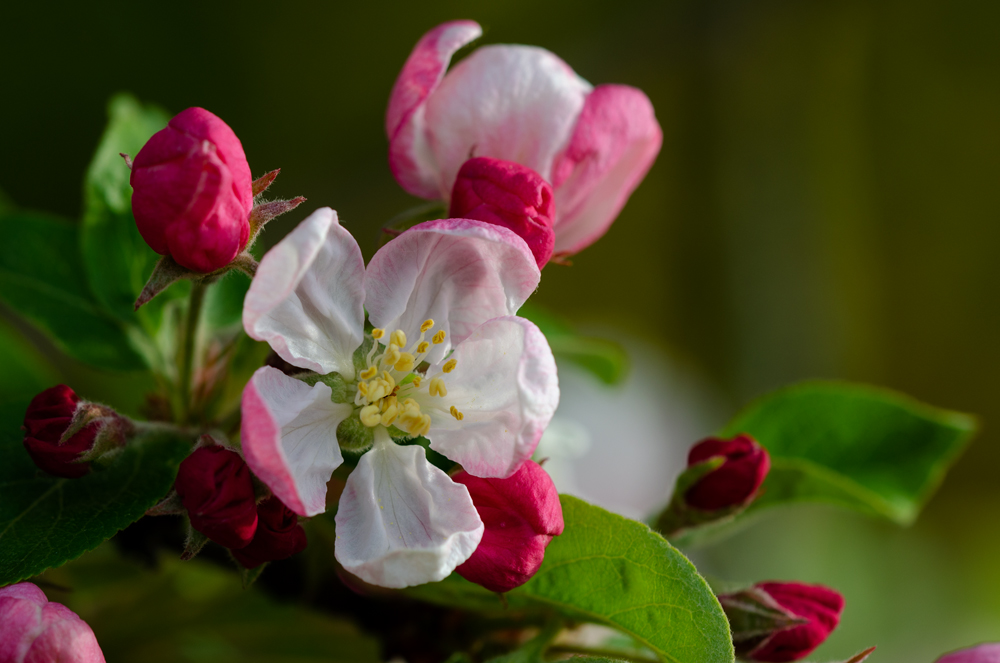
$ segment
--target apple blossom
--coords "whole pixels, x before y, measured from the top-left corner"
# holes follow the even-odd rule
[[[298,522],[298,516],[286,506],[276,497],[272,496],[257,506],[258,523],[255,535],[249,545],[231,551],[233,556],[246,568],[254,568],[266,562],[285,559],[305,549],[307,542],[305,530]]]
[[[663,137],[649,100],[642,91],[628,86],[609,84],[593,87],[550,51],[535,47],[516,45],[492,45],[479,48],[445,74],[453,53],[482,34],[480,26],[471,20],[447,22],[426,33],[417,43],[393,87],[386,115],[386,130],[390,144],[390,166],[397,181],[407,192],[423,198],[450,200],[460,168],[471,157],[487,157],[514,162],[532,170],[554,187],[554,249],[557,254],[571,254],[584,249],[605,233],[648,170],[659,151]]]
[[[243,392],[242,445],[251,470],[295,513],[310,516],[325,511],[326,483],[343,460],[341,446],[363,454],[347,480],[337,512],[335,557],[346,570],[373,584],[396,588],[442,579],[473,553],[483,534],[483,525],[466,488],[429,463],[420,445],[398,445],[394,439],[427,438],[431,448],[462,464],[470,474],[487,477],[510,477],[531,455],[559,400],[555,363],[544,336],[532,323],[513,315],[538,285],[540,273],[527,244],[507,228],[473,220],[447,219],[416,225],[382,247],[365,267],[357,242],[338,222],[334,211],[325,207],[315,212],[263,257],[244,304],[243,324],[250,337],[267,342],[284,361],[305,371],[299,380],[271,367],[259,368]],[[365,309],[374,328],[366,332]]]
[[[725,458],[722,465],[701,478],[685,492],[684,499],[688,506],[704,511],[713,511],[746,505],[754,499],[770,468],[770,456],[750,435],[742,434],[730,440],[708,438],[694,445],[689,451],[688,462],[689,467],[716,457]]]
[[[92,630],[79,616],[61,604],[49,601],[43,592],[32,583],[23,582],[0,589],[0,660],[4,663],[104,663],[105,659]]]
[[[937,659],[936,663],[1000,663],[1000,643],[985,643],[976,646],[949,653]]]
[[[24,446],[37,466],[53,475],[68,478],[77,478],[89,472],[89,463],[81,461],[81,457],[93,448],[99,429],[98,422],[90,423],[64,441],[63,437],[70,426],[81,400],[70,387],[61,384],[45,390],[34,397],[26,410],[24,421]]]
[[[238,453],[219,445],[209,445],[197,448],[180,465],[175,487],[182,504],[188,513],[193,528],[215,542],[230,548],[240,548],[249,544],[253,538],[258,525],[258,515],[251,475],[248,466]]]

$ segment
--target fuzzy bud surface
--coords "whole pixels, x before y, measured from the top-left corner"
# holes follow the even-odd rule
[[[181,463],[175,485],[175,489],[188,513],[193,527],[213,541],[230,548],[241,548],[249,544],[253,538],[258,526],[258,516],[250,470],[239,454],[222,446],[212,445],[198,448]]]

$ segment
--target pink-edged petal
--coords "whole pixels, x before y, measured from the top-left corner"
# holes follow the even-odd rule
[[[534,324],[522,318],[512,316],[489,320],[456,347],[450,358],[457,361],[455,370],[442,376],[448,389],[445,397],[421,395],[419,402],[431,417],[432,423],[428,437],[434,450],[461,464],[468,473],[480,477],[509,477],[533,453],[558,404],[559,392],[556,364],[546,338]],[[461,422],[449,413],[450,406],[455,406],[464,416]],[[427,375],[437,372],[432,367]]]
[[[354,378],[353,352],[361,345],[363,337],[364,311],[364,261],[356,241],[338,222],[336,212],[329,208],[320,208],[302,222],[264,256],[244,300],[243,326],[251,338],[268,342],[281,358],[295,366],[325,374],[336,371],[348,379]]]
[[[540,274],[533,255],[525,242],[509,229],[484,222],[464,219],[449,219],[427,222],[413,227],[381,248],[369,263],[366,279],[366,299],[370,323],[391,332],[398,328],[415,338],[423,321],[433,318],[436,330],[446,331],[446,343],[434,346],[426,361],[437,362],[452,345],[459,343],[486,320],[515,313],[538,285]]]
[[[516,162],[534,170],[550,181],[554,160],[566,147],[591,86],[558,57],[544,49],[526,46],[497,45],[479,48],[451,70],[427,99],[424,108],[422,131],[416,130],[411,152],[418,155],[438,177],[434,195],[422,194],[426,197],[449,198],[459,167],[470,157],[483,156]]]
[[[550,180],[555,188],[556,220],[554,225],[556,253],[575,253],[588,246],[605,233],[655,160],[662,143],[662,133],[649,98],[641,91],[628,85],[599,85],[587,98],[568,145],[556,163]]]
[[[402,187],[413,195],[429,198],[437,197],[438,192],[436,168],[427,154],[424,133],[424,103],[442,79],[452,56],[458,49],[481,36],[483,30],[475,21],[461,20],[439,25],[424,35],[414,48],[393,87],[386,115],[386,132],[390,142],[390,166],[395,177]]]
[[[337,426],[352,413],[351,405],[331,402],[332,389],[320,382],[311,387],[271,367],[264,367],[257,370],[244,390],[242,398],[242,448],[248,465],[282,502],[299,515],[312,516],[325,511],[326,485],[334,471],[343,461],[336,435]]]
[[[442,580],[474,552],[483,535],[484,527],[466,487],[452,481],[447,474],[430,464],[421,446],[399,446],[392,442],[384,428],[377,427],[374,447],[364,455],[348,478],[337,512],[335,557],[346,570],[369,583],[386,587],[399,588]]]

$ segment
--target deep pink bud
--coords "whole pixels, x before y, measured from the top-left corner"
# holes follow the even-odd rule
[[[259,519],[256,533],[251,543],[247,546],[237,550],[232,550],[232,554],[245,568],[254,568],[265,562],[285,559],[305,549],[307,542],[305,530],[298,522],[298,516],[276,497],[272,496],[258,506]]]
[[[240,548],[250,544],[258,525],[258,516],[250,470],[241,455],[220,445],[209,445],[197,449],[181,463],[175,484],[175,488],[184,507],[188,512],[193,528],[213,541],[230,548]]]
[[[50,602],[42,591],[32,583],[24,582],[0,589],[0,663],[105,663],[105,659],[91,628],[73,612],[61,604]]]
[[[730,440],[708,438],[694,445],[689,452],[688,463],[689,467],[717,456],[725,457],[725,464],[700,479],[685,492],[685,501],[688,506],[705,511],[712,511],[746,504],[754,499],[770,468],[770,460],[767,451],[748,435],[742,434]]]
[[[556,488],[548,474],[535,462],[528,460],[511,476],[505,479],[475,477],[462,470],[451,478],[456,482],[465,485],[485,526],[485,532],[479,545],[470,558],[455,569],[463,578],[496,592],[506,592],[527,582],[538,570],[543,562],[545,549],[553,537],[561,534],[564,527],[563,515]]]
[[[195,107],[182,111],[169,122],[167,127],[153,135],[136,156],[133,162],[130,182],[133,188],[132,207],[139,232],[150,247],[158,253],[170,256],[183,267],[200,272],[210,272],[226,266],[246,245],[250,231],[249,218],[253,205],[252,181],[249,167],[240,141],[228,125],[209,111]]]
[[[508,228],[524,239],[532,252],[540,269],[548,262],[553,252],[555,236],[553,229],[555,211],[552,187],[534,170],[513,162],[484,157],[476,157],[466,161],[459,171],[452,192],[449,217],[479,220]]]
[[[838,592],[824,586],[798,583],[767,582],[755,584],[755,588],[763,591],[782,607],[797,617],[808,621],[802,624],[780,630],[766,638],[745,655],[749,660],[772,663],[779,663],[797,660],[806,656],[822,643],[837,626],[844,606],[844,599]]]
[[[947,654],[938,659],[936,663],[1000,663],[1000,643],[985,643],[973,647],[964,649]]]
[[[77,478],[89,472],[89,463],[75,462],[81,455],[92,448],[99,429],[99,423],[91,423],[60,445],[59,441],[70,425],[80,399],[71,388],[65,385],[57,385],[36,395],[27,408],[24,421],[25,436],[24,445],[36,465],[48,473],[65,478]]]

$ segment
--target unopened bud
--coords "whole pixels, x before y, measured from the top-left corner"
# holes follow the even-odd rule
[[[794,582],[768,582],[756,584],[748,590],[718,596],[730,623],[737,655],[748,660],[771,663],[781,663],[798,660],[806,656],[822,643],[837,626],[844,606],[843,597],[836,591],[821,585],[810,585]]]
[[[702,463],[714,457],[725,458],[722,465],[704,476],[686,490],[684,498],[688,506],[704,511],[713,511],[746,505],[754,499],[770,468],[770,460],[767,451],[748,435],[742,434],[730,440],[709,438],[694,445],[689,452],[688,461],[689,467]]]
[[[91,628],[73,612],[59,603],[49,602],[44,593],[36,586],[26,581],[0,589],[0,661],[57,661],[65,663],[105,663],[105,659]]]
[[[527,582],[538,570],[543,562],[545,549],[553,537],[561,534],[565,525],[557,491],[550,477],[537,463],[528,460],[509,478],[479,478],[462,471],[451,477],[454,481],[467,487],[485,528],[481,542],[470,558],[455,569],[463,578],[496,592],[506,592]]]
[[[973,647],[960,650],[946,654],[938,659],[935,663],[1000,663],[1000,643],[985,643]]]
[[[245,568],[252,569],[266,562],[285,559],[305,549],[307,542],[305,530],[298,522],[298,516],[276,497],[272,496],[258,505],[258,526],[252,542],[243,548],[231,551],[233,555]]]
[[[24,446],[37,466],[53,475],[68,478],[77,478],[89,472],[90,465],[85,459],[94,447],[101,425],[100,421],[92,421],[74,431],[70,431],[82,402],[72,389],[65,385],[57,385],[36,395],[27,408],[24,420]],[[62,439],[70,432],[68,439]]]
[[[213,541],[230,548],[240,548],[250,544],[259,523],[251,474],[247,464],[238,453],[220,445],[211,444],[196,449],[180,465],[175,485],[175,489],[189,515],[192,527]]]
[[[465,162],[459,171],[452,192],[449,214],[451,218],[465,218],[483,221],[508,228],[520,236],[528,245],[540,270],[549,260],[553,252],[555,236],[553,226],[555,215],[554,197],[551,185],[533,170],[517,163],[484,157],[476,157]]]

